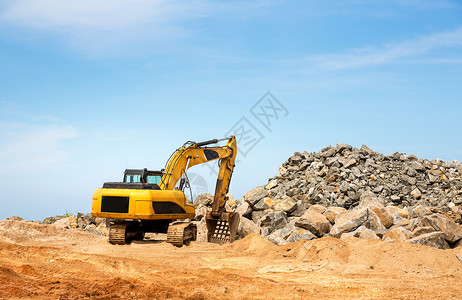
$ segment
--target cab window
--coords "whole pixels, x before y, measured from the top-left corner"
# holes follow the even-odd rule
[[[148,175],[147,178],[147,183],[152,184],[159,184],[161,177],[160,175]]]
[[[141,181],[141,175],[138,175],[126,174],[124,180],[124,182],[131,183],[140,183]]]

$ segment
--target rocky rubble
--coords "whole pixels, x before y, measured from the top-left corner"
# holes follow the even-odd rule
[[[106,219],[102,218],[96,218],[91,216],[90,213],[85,214],[81,213],[77,213],[76,215],[66,216],[61,215],[53,217],[48,217],[39,223],[44,224],[51,225],[58,228],[69,229],[74,228],[89,232],[96,235],[108,235],[108,229],[106,225]]]
[[[365,239],[381,239],[388,242],[407,241],[411,243],[422,244],[444,249],[461,246],[462,232],[462,178],[462,165],[456,161],[448,162],[437,159],[431,160],[419,159],[413,155],[398,153],[389,156],[375,152],[364,145],[359,149],[346,144],[337,144],[336,147],[329,146],[316,153],[294,153],[279,169],[279,174],[269,179],[267,185],[258,187],[246,193],[244,199],[235,201],[229,208],[234,208],[242,216],[238,234],[242,237],[252,233],[259,233],[277,245],[304,239],[313,239],[325,236],[340,238],[355,237]]]

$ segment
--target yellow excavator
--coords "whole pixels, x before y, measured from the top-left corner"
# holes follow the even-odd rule
[[[125,169],[123,182],[107,182],[103,184],[103,188],[96,189],[92,197],[92,216],[106,218],[109,225],[109,243],[114,244],[127,244],[134,240],[143,240],[146,232],[167,233],[167,242],[179,247],[196,239],[197,231],[196,225],[189,221],[195,217],[195,206],[188,202],[184,191],[186,187],[190,186],[187,174],[188,169],[196,165],[212,161],[219,160],[219,169],[212,208],[206,215],[207,241],[222,244],[234,241],[239,223],[239,217],[237,213],[225,211],[225,205],[237,153],[236,137],[232,136],[224,139],[215,139],[198,143],[191,141],[187,142],[173,153],[167,163],[166,168],[160,171],[152,171],[145,169]],[[226,140],[225,146],[208,146]]]

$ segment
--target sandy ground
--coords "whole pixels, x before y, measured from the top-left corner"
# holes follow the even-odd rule
[[[354,238],[343,240],[324,238],[313,241],[303,241],[278,247],[255,235],[225,246],[196,242],[187,247],[178,248],[166,243],[164,235],[151,235],[152,239],[121,246],[108,245],[106,238],[75,230],[57,229],[52,226],[22,221],[2,220],[0,224],[0,299],[28,298],[43,299],[77,299],[81,298],[104,299],[128,298],[139,299],[303,299],[462,299],[462,264],[455,255],[462,257],[462,248],[443,250],[405,243],[393,244],[377,241],[365,241]]]

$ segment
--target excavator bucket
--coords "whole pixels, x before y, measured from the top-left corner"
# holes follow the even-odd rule
[[[232,243],[235,239],[240,219],[238,214],[233,212],[225,213],[221,213],[218,218],[213,217],[209,211],[206,216],[207,236],[207,240],[212,243],[223,244]]]

